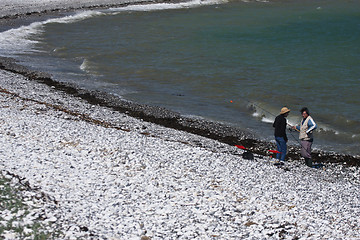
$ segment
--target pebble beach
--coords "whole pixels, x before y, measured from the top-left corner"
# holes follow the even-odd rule
[[[358,166],[345,166],[341,164],[327,164],[325,169],[313,169],[306,167],[302,161],[289,161],[284,168],[275,167],[270,156],[255,155],[255,160],[242,159],[243,150],[221,142],[186,132],[165,127],[136,118],[108,107],[90,103],[82,98],[70,95],[51,86],[5,70],[0,70],[0,168],[2,176],[14,184],[19,184],[27,187],[22,193],[31,209],[24,219],[11,222],[21,226],[27,226],[36,220],[44,224],[52,239],[284,239],[360,239],[360,172]],[[37,0],[30,1],[6,0],[1,3],[0,17],[13,17],[27,13],[95,7],[120,6],[135,1],[77,1]],[[1,233],[0,239],[34,239],[31,230],[27,230],[27,238],[15,231],[8,230]],[[5,226],[11,219],[15,219],[19,216],[8,209],[0,212],[0,226]]]

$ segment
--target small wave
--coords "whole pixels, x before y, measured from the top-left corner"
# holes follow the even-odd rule
[[[274,119],[266,118],[267,117],[262,117],[261,121],[267,123],[273,123],[274,121]]]
[[[266,0],[240,0],[245,3],[256,2],[267,3],[270,1]]]
[[[84,11],[86,12],[81,12],[74,15],[71,15],[60,18],[56,18],[50,19],[47,20],[42,22],[43,24],[54,23],[71,23],[84,20],[87,19],[97,16],[102,16],[106,15],[106,13],[98,11]]]
[[[194,119],[203,120],[207,119],[204,117],[199,115],[187,114],[182,115],[187,118]]]
[[[261,118],[261,121],[265,123],[271,123],[275,120],[274,119],[264,116],[266,115],[260,114],[261,113],[255,111],[252,115],[252,116],[257,118]]]
[[[358,144],[360,139],[360,135],[355,133],[341,130],[334,129],[327,126],[322,126],[321,123],[315,131],[316,135],[322,138],[323,139],[331,140],[331,141],[343,144],[352,144],[356,143]]]
[[[279,110],[281,109],[275,109],[274,107],[267,105],[263,103],[252,103],[247,107],[253,112],[252,116],[258,118],[260,118],[262,122],[267,123],[272,123],[274,122],[276,117],[279,113],[280,112]],[[300,119],[298,116],[295,116],[290,114],[287,118],[287,124],[291,126],[299,125]]]
[[[27,26],[22,26],[18,28],[8,30],[0,33],[0,48],[1,50],[0,54],[12,55],[23,52],[32,52],[37,51],[32,47],[38,42],[35,38],[31,39],[31,37],[42,33],[43,29],[46,24],[55,23],[70,23],[83,20],[89,18],[100,15],[103,15],[104,13],[96,11],[85,11],[77,14],[59,18],[54,18],[39,22],[34,22]]]
[[[260,117],[260,114],[257,112],[255,112],[251,115],[255,117]]]
[[[344,142],[342,143],[352,142],[356,141],[359,137],[359,135],[341,130],[337,129],[333,126],[320,122],[316,122],[318,126],[315,131],[316,135],[324,139],[338,139],[335,141]],[[260,121],[264,123],[270,124],[274,122],[275,118],[279,113],[272,107],[266,104],[262,103],[252,103],[248,105],[248,109],[252,112],[252,116]],[[301,117],[292,115],[290,114],[287,118],[287,122],[289,126],[295,126],[300,124]]]
[[[259,119],[260,118],[262,122],[267,123],[273,123],[275,119],[275,114],[271,114],[271,112],[270,111],[266,111],[265,108],[260,107],[260,104],[258,103],[253,103],[249,105],[248,104],[248,109],[252,111],[252,116]]]
[[[0,33],[0,44],[1,50],[6,51],[5,53],[9,54],[13,54],[18,52],[22,52],[37,43],[37,41],[28,39],[29,36],[37,34],[41,30],[40,28],[42,24],[40,22],[36,22],[27,26],[23,26],[15,29],[11,29]]]
[[[338,131],[325,126],[319,126],[316,131],[320,133],[329,134],[339,135],[341,133]]]
[[[94,76],[98,77],[102,77],[103,75],[97,71],[96,70],[96,66],[94,69],[94,64],[89,60],[86,58],[85,58],[79,67],[79,69],[86,73],[91,75]]]
[[[68,49],[65,47],[58,47],[60,48],[56,48],[52,51],[55,52],[60,52]]]
[[[174,9],[191,8],[199,6],[208,5],[213,5],[226,3],[229,1],[225,0],[196,0],[192,1],[179,3],[156,3],[152,4],[136,5],[132,5],[124,7],[118,8],[111,8],[108,10],[114,12],[133,11],[152,11],[169,10]]]
[[[107,10],[99,11],[86,11],[71,15],[59,18],[54,18],[39,22],[34,22],[27,26],[22,26],[18,28],[5,31],[0,33],[0,54],[7,55],[15,55],[19,53],[32,52],[37,52],[34,47],[39,41],[35,37],[30,38],[39,34],[43,31],[43,27],[47,24],[58,23],[65,24],[80,21],[97,16],[112,14],[117,14],[126,11],[149,11],[162,10],[175,9],[188,8],[205,5],[211,5],[224,3],[228,0],[195,0],[190,2],[178,3],[161,3],[138,5],[130,5],[126,7],[116,8],[111,8]]]
[[[90,62],[86,59],[85,58],[80,66],[80,69],[83,71],[87,72],[88,67],[89,63]]]

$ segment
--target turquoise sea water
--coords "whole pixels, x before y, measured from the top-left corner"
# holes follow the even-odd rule
[[[360,154],[360,1],[300,1],[234,2],[187,8],[167,9],[169,5],[156,5],[163,10],[137,11],[130,9],[114,9],[84,14],[85,17],[71,20],[42,23],[40,30],[26,36],[28,40],[37,40],[31,47],[32,51],[22,54],[22,58],[30,57],[33,67],[45,68],[63,81],[73,81],[85,87],[111,92],[129,100],[152,105],[159,105],[186,115],[191,115],[223,122],[246,129],[267,140],[271,140],[273,132],[271,123],[282,107],[287,106],[293,110],[289,117],[289,123],[294,124],[300,121],[299,109],[304,106],[309,107],[312,115],[319,126],[314,147],[322,149],[351,154]],[[289,140],[296,142],[289,134]],[[149,5],[148,10],[154,9]]]

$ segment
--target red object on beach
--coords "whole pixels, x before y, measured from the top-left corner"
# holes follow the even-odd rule
[[[240,149],[247,150],[244,146],[239,145],[235,145],[236,147]]]
[[[274,153],[282,153],[276,150],[268,150],[269,152]]]

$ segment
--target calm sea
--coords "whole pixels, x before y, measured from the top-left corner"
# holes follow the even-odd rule
[[[307,106],[318,125],[314,147],[325,150],[360,155],[360,1],[342,0],[316,1],[294,0],[290,1],[253,1],[217,2],[197,1],[184,4],[158,4],[131,6],[125,8],[89,11],[56,18],[0,33],[0,54],[21,58],[27,65],[52,73],[57,80],[74,82],[84,87],[113,93],[123,98],[145,104],[162,106],[183,114],[227,123],[254,132],[260,139],[273,140],[272,122],[283,106],[292,108],[288,123],[295,124],[300,121],[299,108]],[[295,142],[289,132],[289,141]]]

